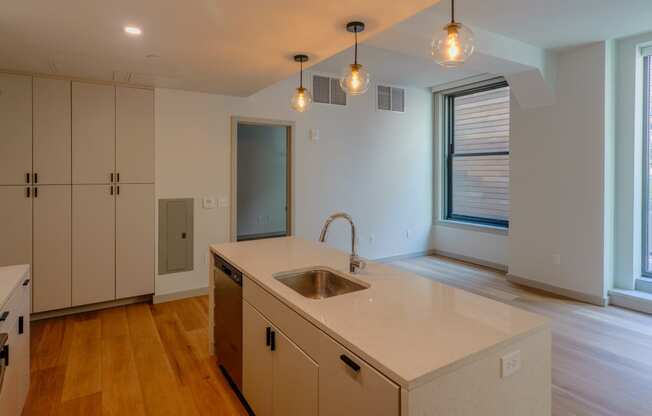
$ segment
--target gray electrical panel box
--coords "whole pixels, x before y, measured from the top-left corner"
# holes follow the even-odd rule
[[[159,199],[158,204],[159,213],[158,220],[159,224],[158,245],[158,274],[167,274],[193,270],[193,229],[193,218],[194,202],[192,198],[184,199]]]

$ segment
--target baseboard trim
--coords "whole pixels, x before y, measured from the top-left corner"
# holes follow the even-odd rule
[[[506,279],[513,283],[533,288],[568,298],[575,300],[600,306],[607,306],[609,303],[609,298],[605,298],[587,294],[568,289],[562,288],[511,274],[507,274]]]
[[[433,250],[429,250],[425,251],[417,252],[393,256],[384,257],[373,259],[370,261],[381,263],[388,263],[394,261],[409,259],[419,257],[427,256],[435,254]]]
[[[158,295],[153,296],[153,303],[156,304],[178,300],[193,297],[207,295],[209,290],[208,286],[207,287],[199,288],[169,293]]]
[[[450,252],[439,250],[432,250],[432,254],[457,260],[485,267],[504,272],[508,272],[508,266],[501,264],[472,257],[458,254]]]
[[[648,314],[652,314],[652,294],[637,291],[614,289],[609,292],[610,304],[616,306]]]
[[[116,300],[80,306],[62,309],[31,314],[30,319],[31,321],[35,321],[52,318],[93,311],[128,305],[139,303],[150,303],[152,300],[152,295],[143,295],[145,296],[140,296]]]

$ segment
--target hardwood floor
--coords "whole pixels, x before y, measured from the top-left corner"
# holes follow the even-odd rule
[[[24,415],[246,415],[244,410],[209,356],[207,342],[207,296],[154,305],[134,305],[37,322],[32,325],[32,383]],[[602,308],[575,302],[511,284],[499,272],[443,258],[423,257],[392,262],[396,266],[456,287],[550,317],[553,330],[553,416],[652,416],[652,316],[613,307]]]
[[[31,364],[31,388],[24,415],[175,415],[247,415],[208,353],[207,316],[208,311],[207,296],[155,305],[139,304],[32,323]]]

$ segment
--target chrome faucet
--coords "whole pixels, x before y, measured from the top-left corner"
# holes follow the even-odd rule
[[[356,229],[351,216],[343,212],[339,212],[331,215],[327,218],[322,228],[319,239],[320,242],[325,242],[326,236],[330,225],[336,218],[342,218],[348,221],[351,227],[351,253],[349,257],[349,271],[354,274],[365,268],[366,264],[362,258],[357,255],[356,244]]]

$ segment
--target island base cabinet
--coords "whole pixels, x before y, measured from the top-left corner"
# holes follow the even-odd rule
[[[320,334],[319,379],[319,416],[358,416],[362,415],[385,416],[396,416],[400,414],[400,387],[391,381],[371,367],[362,360],[325,334]]]
[[[243,393],[249,405],[257,416],[316,416],[318,412],[318,365],[297,346],[248,303],[243,301]]]

